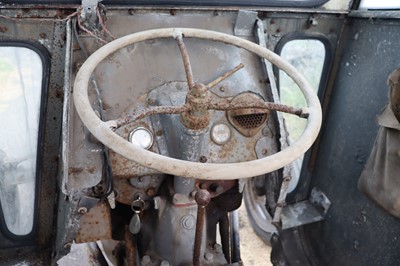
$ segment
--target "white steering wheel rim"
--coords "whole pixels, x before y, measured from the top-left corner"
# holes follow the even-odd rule
[[[115,40],[107,44],[96,51],[87,59],[78,71],[74,84],[73,97],[76,109],[83,123],[94,136],[105,145],[121,155],[146,167],[168,174],[190,178],[209,180],[229,180],[256,176],[277,170],[292,162],[306,152],[311,146],[317,137],[321,126],[322,114],[319,99],[311,86],[295,68],[273,52],[254,43],[228,34],[205,30],[188,28],[165,28],[145,31],[128,35]],[[100,120],[92,108],[88,96],[88,86],[90,78],[97,65],[109,55],[128,45],[147,40],[159,38],[169,38],[177,36],[177,34],[183,34],[185,38],[201,38],[230,44],[244,49],[266,59],[288,74],[299,87],[305,97],[309,110],[309,115],[307,125],[299,139],[290,146],[273,155],[260,159],[245,162],[233,163],[218,163],[214,164],[185,161],[164,156],[154,153],[136,146],[114,133],[106,122]]]

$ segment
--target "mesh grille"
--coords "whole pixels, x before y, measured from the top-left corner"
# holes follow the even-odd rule
[[[240,126],[245,129],[254,129],[260,127],[264,122],[266,118],[266,114],[262,113],[258,113],[254,114],[236,115],[232,117],[235,122]]]

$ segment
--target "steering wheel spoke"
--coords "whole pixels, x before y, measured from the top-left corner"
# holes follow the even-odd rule
[[[179,106],[157,106],[143,109],[136,113],[123,116],[114,120],[116,124],[116,128],[126,125],[133,122],[144,118],[148,116],[160,114],[179,114],[189,110],[189,107],[186,103],[185,105]]]
[[[224,80],[231,76],[239,70],[243,68],[244,68],[245,65],[241,63],[239,65],[235,67],[231,70],[225,73],[219,77],[212,81],[208,84],[206,86],[207,89],[210,89],[214,87]]]
[[[187,51],[185,43],[183,41],[183,35],[181,32],[177,31],[174,37],[177,42],[182,58],[184,65],[186,75],[188,86],[190,90],[193,89],[193,88],[195,84],[193,76],[189,55]]]
[[[258,109],[273,110],[291,114],[298,116],[302,118],[309,118],[309,112],[308,108],[298,108],[282,104],[270,102],[256,101],[251,101],[251,98],[247,101],[235,102],[223,98],[219,98],[218,100],[213,99],[209,105],[209,109],[216,110],[225,111],[242,109],[253,108]]]

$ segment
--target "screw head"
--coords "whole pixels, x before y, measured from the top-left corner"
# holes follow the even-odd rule
[[[205,260],[208,261],[212,261],[214,257],[214,255],[212,253],[208,252],[206,252],[204,256]]]
[[[87,211],[88,211],[86,207],[82,207],[78,208],[78,213],[83,214],[87,213]]]
[[[202,163],[206,163],[207,161],[207,157],[205,156],[200,156],[199,161]]]
[[[151,261],[151,257],[148,255],[144,255],[146,256],[143,256],[142,260],[142,264],[145,265],[149,264],[153,261]]]
[[[164,260],[162,262],[161,260],[160,266],[170,266],[171,265],[168,261]]]

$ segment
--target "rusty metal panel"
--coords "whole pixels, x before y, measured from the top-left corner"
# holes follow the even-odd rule
[[[76,243],[94,242],[98,240],[108,240],[112,238],[111,215],[109,206],[104,202],[103,202],[88,210],[84,207],[78,208],[78,212],[83,214],[80,220],[79,230],[76,237]]]

